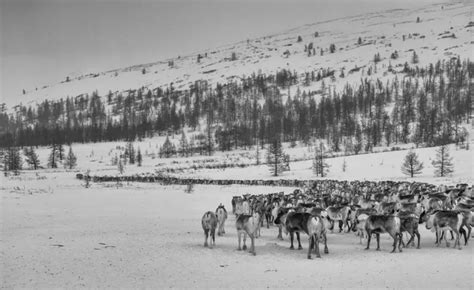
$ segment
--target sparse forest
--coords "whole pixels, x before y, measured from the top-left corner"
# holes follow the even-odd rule
[[[330,68],[301,74],[287,70],[278,71],[275,75],[254,74],[237,82],[218,84],[213,88],[204,81],[194,83],[188,90],[182,91],[175,90],[172,85],[165,89],[157,88],[153,90],[142,88],[128,91],[126,95],[120,93],[101,96],[95,93],[53,101],[46,100],[36,106],[18,106],[16,116],[10,115],[4,109],[0,114],[0,147],[13,147],[94,142],[139,139],[159,134],[180,134],[185,127],[200,131],[200,135],[191,137],[184,152],[164,146],[163,155],[211,154],[215,150],[227,151],[237,148],[247,148],[258,143],[263,147],[278,133],[284,142],[300,141],[309,146],[314,139],[326,140],[330,151],[337,152],[343,150],[350,153],[370,152],[374,146],[389,146],[393,144],[414,142],[418,146],[433,146],[446,144],[450,142],[464,142],[466,136],[460,125],[468,120],[471,110],[473,85],[470,79],[474,72],[474,64],[470,61],[453,58],[448,61],[439,61],[426,67],[411,66],[406,63],[402,71],[389,81],[361,79],[360,84],[353,86],[348,85],[339,93],[324,85],[336,76]],[[321,80],[321,90],[288,94],[290,86],[309,84]],[[314,95],[322,95],[318,103]]]

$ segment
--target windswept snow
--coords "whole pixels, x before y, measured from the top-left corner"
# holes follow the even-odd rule
[[[174,89],[186,89],[197,80],[207,80],[210,84],[223,83],[256,73],[274,73],[278,70],[287,69],[300,73],[329,68],[336,71],[337,81],[325,84],[339,90],[347,83],[359,83],[363,72],[373,65],[374,54],[381,53],[381,62],[377,64],[378,72],[373,74],[368,78],[382,78],[390,62],[395,69],[411,59],[413,49],[419,54],[420,66],[424,66],[442,59],[458,56],[462,59],[472,57],[472,27],[466,27],[472,19],[471,12],[474,4],[470,2],[453,4],[446,3],[429,6],[421,9],[413,9],[391,10],[315,23],[292,29],[282,33],[232,44],[177,58],[103,72],[98,72],[71,78],[66,82],[66,75],[60,82],[36,88],[26,88],[26,94],[13,98],[8,98],[13,102],[6,105],[11,108],[20,103],[26,105],[46,99],[54,100],[86,94],[97,91],[101,97],[107,94],[145,87],[152,89],[159,87],[165,87],[173,83]],[[309,57],[303,48],[312,42],[316,53]],[[321,84],[318,82],[301,90],[318,90]],[[397,60],[390,60],[390,54],[397,50],[400,56]],[[350,74],[347,72],[355,67],[364,67],[359,72]],[[331,43],[336,45],[336,52],[331,54],[328,50]],[[345,78],[338,77],[342,68],[345,72]],[[236,54],[237,60],[231,61],[232,52]],[[197,63],[198,53],[204,57]],[[363,44],[356,44],[360,36]],[[302,42],[297,42],[298,35],[302,37]],[[173,67],[169,67],[169,60],[174,63]],[[289,57],[283,55],[288,49]],[[320,33],[318,37],[314,36],[316,32]],[[415,22],[420,16],[420,23]],[[19,93],[25,88],[18,88]],[[323,56],[319,55],[323,48]]]
[[[421,249],[408,248],[401,253],[390,254],[392,241],[386,234],[381,237],[381,251],[375,251],[375,240],[368,252],[353,233],[328,233],[329,254],[313,260],[306,260],[307,238],[302,234],[303,251],[289,250],[289,236],[284,236],[284,241],[277,240],[277,227],[262,228],[262,236],[256,240],[257,257],[237,249],[237,238],[232,214],[226,222],[226,236],[216,238],[215,249],[203,248],[204,238],[200,220],[204,212],[215,209],[222,202],[230,212],[232,196],[248,193],[265,193],[294,190],[292,188],[228,186],[196,186],[193,193],[187,194],[184,186],[162,186],[154,184],[126,184],[118,188],[113,184],[94,184],[87,189],[71,175],[62,173],[43,174],[25,174],[18,178],[1,178],[2,210],[1,234],[2,288],[169,288],[326,288],[432,288],[471,288],[473,272],[472,261],[472,243],[461,250],[434,246],[434,234],[421,228]]]

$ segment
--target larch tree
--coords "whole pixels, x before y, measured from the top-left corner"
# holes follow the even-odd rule
[[[454,170],[454,165],[452,161],[452,157],[450,156],[448,147],[445,145],[439,147],[436,151],[436,156],[435,160],[432,161],[432,164],[435,168],[435,175],[439,177],[443,177],[448,175],[452,173]]]
[[[273,176],[277,176],[283,172],[285,168],[285,159],[283,150],[281,142],[279,138],[275,138],[271,143],[268,148],[266,157],[268,166],[269,166],[269,169]]]
[[[72,169],[77,166],[77,158],[73,152],[72,149],[72,148],[70,145],[68,153],[66,157],[65,163],[64,164],[65,168]]]
[[[405,157],[404,161],[401,168],[402,173],[411,177],[415,177],[413,176],[421,173],[424,167],[423,162],[419,162],[418,156],[414,151],[410,150]]]
[[[315,149],[315,155],[313,161],[313,173],[317,176],[326,177],[329,171],[329,166],[325,160],[324,151],[324,146],[321,142]]]
[[[48,158],[48,167],[51,168],[57,168],[58,154],[58,146],[55,144],[53,144],[51,148],[51,150],[50,154]]]
[[[138,147],[136,158],[137,164],[139,168],[140,166],[141,168],[143,159],[140,148]]]
[[[30,148],[25,147],[24,150],[24,154],[26,158],[26,162],[29,164],[32,169],[37,170],[40,164],[39,158],[37,154],[34,149],[34,147],[30,147]]]

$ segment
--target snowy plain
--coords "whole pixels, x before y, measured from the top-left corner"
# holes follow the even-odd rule
[[[92,175],[119,175],[117,166],[110,163],[113,157],[123,151],[126,142],[105,142],[94,144],[71,144],[79,165],[73,170],[57,169],[23,170],[19,176],[0,176],[0,266],[1,288],[113,288],[410,288],[473,289],[474,266],[472,242],[460,250],[434,246],[434,234],[421,227],[421,249],[406,248],[402,253],[390,254],[391,242],[387,235],[382,235],[380,252],[375,251],[375,240],[368,252],[353,233],[332,233],[328,235],[329,254],[310,261],[306,259],[306,251],[289,250],[289,239],[286,235],[283,242],[276,239],[278,228],[262,229],[262,237],[256,241],[257,257],[237,250],[237,238],[234,223],[235,219],[231,214],[226,224],[226,235],[217,239],[215,249],[204,248],[201,218],[204,212],[215,209],[222,202],[230,212],[232,196],[237,195],[294,191],[293,187],[208,186],[196,185],[192,193],[185,193],[185,187],[143,183],[94,183],[88,188],[74,175],[90,170]],[[174,67],[169,69],[167,60],[159,62],[74,78],[69,82],[61,82],[36,89],[27,87],[26,94],[15,99],[25,104],[91,93],[96,90],[102,95],[144,86],[151,89],[174,82],[177,89],[185,89],[197,79],[206,79],[212,83],[233,80],[253,72],[271,73],[284,68],[301,72],[329,67],[346,72],[356,66],[370,66],[376,51],[382,54],[381,67],[388,67],[390,53],[398,49],[401,58],[390,63],[395,67],[409,60],[413,48],[419,53],[421,66],[457,55],[463,59],[472,56],[472,31],[465,27],[471,19],[472,3],[460,4],[441,4],[414,11],[398,10],[308,25],[269,37],[253,39],[207,51],[208,55],[197,65],[195,55],[176,58]],[[144,155],[143,166],[125,165],[125,175],[153,172],[167,168],[185,168],[175,176],[215,179],[315,179],[311,167],[312,149],[299,145],[295,148],[284,147],[293,160],[303,160],[290,163],[291,171],[272,178],[266,165],[226,169],[191,169],[193,162],[240,162],[247,165],[255,163],[255,149],[217,153],[213,156],[162,159],[157,156],[165,137],[161,136],[133,143]],[[411,179],[399,171],[407,150],[331,158],[328,179],[421,181],[436,184],[474,183],[473,129],[470,124],[470,150],[449,146],[456,170],[452,176],[441,178],[434,177],[431,161],[434,157],[436,148],[414,149],[426,166],[422,174]],[[304,45],[313,42],[316,47],[326,49],[333,41],[339,49],[334,56],[328,53],[308,58],[304,52]],[[346,74],[346,78],[328,85],[337,86],[360,82],[362,73]],[[41,147],[37,149],[42,165],[46,166],[50,148]],[[238,62],[227,61],[233,51],[238,51]],[[456,34],[456,38],[441,38],[445,31]],[[316,83],[304,90],[318,90],[322,83]],[[366,45],[356,46],[357,36],[361,36]],[[403,41],[402,36],[415,33],[419,35]],[[372,78],[381,77],[385,69],[380,69]],[[282,55],[287,48],[292,55],[288,58]],[[305,40],[301,43],[295,43],[299,34]],[[303,248],[307,247],[306,237],[302,235]],[[173,136],[172,142],[179,143],[179,136]],[[312,36],[316,30],[321,34],[317,39]],[[421,16],[421,23],[415,24],[416,16]],[[413,147],[409,144],[401,146],[406,149]],[[342,170],[344,159],[348,168]]]
[[[421,226],[421,249],[407,248],[401,253],[390,254],[391,242],[388,235],[382,235],[380,252],[375,251],[375,240],[368,252],[353,233],[332,233],[328,235],[329,254],[314,260],[306,260],[306,251],[289,250],[289,237],[284,235],[284,242],[277,239],[277,227],[262,228],[262,235],[256,242],[257,257],[237,250],[237,239],[233,214],[227,219],[225,236],[216,238],[216,246],[213,250],[203,247],[203,234],[200,222],[204,212],[215,209],[221,202],[230,212],[232,195],[253,194],[294,191],[292,187],[239,186],[212,186],[196,185],[192,193],[185,193],[185,186],[168,186],[146,183],[92,183],[88,189],[75,175],[88,169],[97,174],[118,174],[117,166],[108,165],[109,153],[118,144],[110,143],[72,145],[80,163],[75,170],[58,169],[24,170],[20,176],[0,176],[1,208],[1,232],[2,288],[17,288],[268,288],[432,288],[472,288],[474,275],[472,242],[460,250],[434,246],[435,235]],[[331,166],[329,179],[404,180],[416,180],[451,185],[460,182],[473,183],[472,168],[472,150],[457,149],[452,144],[451,151],[455,166],[455,176],[435,179],[428,164],[434,153],[434,148],[415,149],[427,166],[423,174],[413,179],[401,176],[400,167],[405,151],[387,152],[328,159]],[[184,171],[181,176],[197,176],[211,178],[271,179],[268,168],[264,165],[237,169]],[[291,165],[291,171],[279,178],[311,178],[310,161],[301,161]],[[126,173],[151,171],[163,160],[145,157],[143,166],[126,165]],[[49,148],[38,149],[41,160],[45,162]],[[294,154],[303,154],[306,148],[293,148]],[[346,172],[342,172],[342,163],[345,158],[348,165]],[[307,249],[307,238],[302,234],[302,246]],[[155,147],[147,139],[141,146]],[[183,162],[183,158],[175,158],[169,161]],[[199,160],[206,157],[192,157]],[[470,140],[471,149],[474,142]]]
[[[329,254],[320,259],[306,260],[306,251],[289,250],[289,237],[284,235],[284,241],[277,240],[277,227],[262,228],[262,235],[256,242],[257,257],[237,250],[237,238],[232,214],[227,221],[225,236],[216,238],[216,246],[212,249],[203,247],[203,235],[200,223],[202,214],[222,203],[230,210],[231,196],[252,193],[288,192],[294,188],[228,186],[196,186],[193,193],[184,193],[184,186],[164,186],[152,184],[125,184],[118,188],[113,184],[93,184],[87,190],[69,174],[51,173],[41,180],[34,174],[25,174],[20,184],[13,178],[2,181],[2,240],[3,288],[187,288],[349,288],[422,288],[434,286],[438,288],[473,288],[472,243],[460,250],[434,246],[434,234],[421,228],[421,249],[407,248],[401,253],[390,254],[391,242],[387,235],[381,235],[381,251],[375,251],[374,240],[370,251],[365,251],[354,233],[333,233],[328,235]],[[307,238],[302,234],[302,246],[307,249]]]

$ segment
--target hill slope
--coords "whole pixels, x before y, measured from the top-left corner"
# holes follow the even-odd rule
[[[345,70],[347,76],[343,79],[336,78],[330,85],[340,88],[348,82],[358,82],[369,67],[373,65],[374,55],[379,52],[381,59],[379,67],[387,67],[390,61],[392,66],[396,67],[411,59],[413,49],[417,52],[421,66],[454,56],[459,56],[463,59],[472,55],[473,46],[471,17],[469,13],[474,7],[473,2],[463,4],[442,4],[414,10],[392,10],[347,18],[313,23],[277,34],[255,39],[248,40],[181,57],[109,71],[74,77],[65,77],[61,83],[50,84],[18,96],[14,102],[6,105],[10,108],[20,103],[26,105],[46,99],[55,100],[69,96],[73,97],[97,91],[99,96],[105,96],[108,92],[119,93],[130,89],[167,87],[171,82],[176,90],[186,89],[197,80],[207,80],[210,84],[223,83],[254,73],[273,73],[284,68],[301,74],[323,68],[332,68],[338,77],[341,70]],[[390,60],[390,54],[395,51],[399,52],[399,59]],[[364,68],[348,76],[347,72],[355,67]],[[331,44],[335,44],[335,52],[331,54],[329,50]],[[373,72],[372,78],[383,75],[383,69],[378,74]],[[320,82],[305,90],[319,88]],[[315,49],[305,51],[305,47],[311,46]],[[198,54],[202,56],[198,63]],[[301,35],[301,42],[297,41]]]

